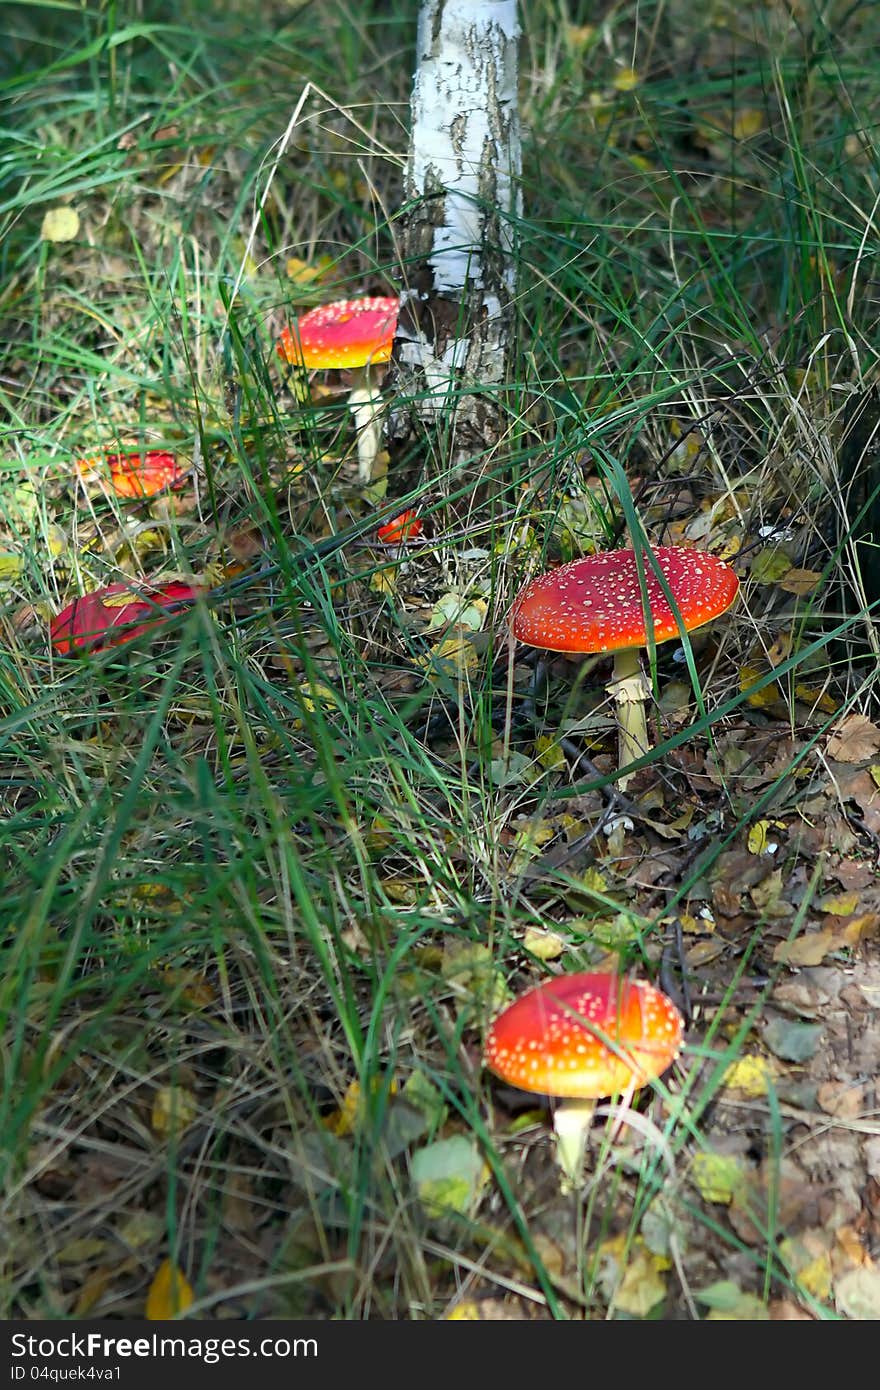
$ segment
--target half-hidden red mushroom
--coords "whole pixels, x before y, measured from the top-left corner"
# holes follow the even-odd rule
[[[537,648],[564,653],[594,654],[608,652],[614,655],[613,679],[608,689],[617,704],[619,731],[619,766],[625,767],[649,749],[644,703],[651,693],[640,664],[638,650],[648,645],[647,610],[654,643],[661,643],[701,627],[726,611],[735,599],[740,583],[731,567],[713,555],[685,547],[657,547],[652,555],[668,586],[679,615],[672,609],[647,553],[644,557],[644,602],[634,550],[628,549],[601,553],[576,560],[533,579],[516,598],[510,615],[514,637]],[[625,787],[629,779],[622,776],[620,786]]]
[[[377,537],[384,544],[398,545],[408,540],[415,539],[423,532],[423,523],[414,509],[409,509],[377,529]]]
[[[106,468],[112,486],[117,495],[131,499],[140,499],[152,496],[169,488],[179,488],[185,481],[188,473],[173,453],[159,450],[133,451],[127,453],[90,456],[75,462],[76,471],[84,481],[101,478]]]
[[[633,1092],[661,1075],[677,1057],[682,1041],[683,1019],[670,998],[649,984],[628,980],[612,973],[585,972],[560,976],[524,993],[492,1022],[484,1044],[484,1065],[504,1082],[528,1091],[561,1098],[554,1114],[558,1160],[569,1181],[576,1182],[580,1174],[586,1137],[597,1099],[621,1093],[629,1100]]]
[[[391,297],[369,296],[358,299],[338,301],[316,308],[299,319],[295,329],[283,329],[276,350],[283,361],[310,370],[348,369],[352,374],[352,389],[347,402],[354,416],[357,439],[360,482],[369,483],[381,441],[380,416],[381,396],[372,378],[373,370],[390,359],[398,315],[398,300]]]
[[[172,581],[159,586],[141,585],[136,588],[124,583],[116,583],[88,593],[76,599],[56,616],[50,625],[50,640],[56,651],[63,655],[97,651],[124,644],[146,631],[166,623],[175,611],[193,602],[206,591],[203,587]]]

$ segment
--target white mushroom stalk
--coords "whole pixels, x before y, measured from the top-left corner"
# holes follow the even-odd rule
[[[348,406],[352,413],[355,428],[358,460],[358,480],[361,485],[367,485],[371,481],[382,441],[382,426],[383,396],[371,377],[371,369],[368,363],[363,368],[352,370],[353,386],[348,398]]]

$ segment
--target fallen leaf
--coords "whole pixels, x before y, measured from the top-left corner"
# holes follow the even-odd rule
[[[476,1143],[461,1134],[447,1139],[437,1141],[418,1150],[413,1154],[411,1162],[412,1175],[419,1198],[428,1215],[435,1218],[454,1213],[468,1215],[473,1211],[489,1175],[489,1170]]]
[[[794,568],[789,570],[780,582],[780,586],[783,591],[791,593],[797,596],[805,596],[813,591],[822,578],[821,573],[807,569],[800,569]]]
[[[710,1152],[702,1152],[694,1155],[687,1175],[705,1201],[724,1205],[731,1202],[735,1193],[743,1184],[746,1174],[745,1168],[742,1160],[733,1156]]]
[[[730,1065],[725,1072],[723,1083],[726,1087],[740,1091],[745,1095],[754,1098],[765,1095],[774,1076],[774,1069],[769,1059],[748,1053]]]
[[[753,556],[750,571],[751,578],[757,582],[763,584],[777,583],[786,576],[793,566],[789,557],[782,551],[774,547],[765,547]]]
[[[862,1113],[865,1107],[865,1094],[863,1085],[850,1081],[827,1081],[820,1085],[817,1092],[817,1101],[821,1109],[837,1118],[854,1119]]]
[[[447,637],[431,647],[428,654],[417,659],[415,664],[430,674],[441,672],[454,677],[475,671],[479,661],[477,650],[472,643],[462,636]]]
[[[543,961],[551,961],[559,958],[567,948],[567,942],[560,936],[554,932],[540,928],[528,927],[524,935],[523,942],[524,949],[534,956]]]
[[[847,1317],[858,1320],[880,1320],[880,1268],[865,1265],[848,1272],[834,1283],[834,1294],[838,1309]]]
[[[662,1273],[670,1267],[670,1261],[665,1257],[655,1255],[647,1247],[638,1249],[627,1265],[623,1276],[614,1293],[610,1308],[636,1318],[647,1318],[650,1313],[666,1297],[667,1285]]]
[[[193,1291],[181,1270],[169,1259],[165,1259],[159,1267],[150,1286],[146,1300],[144,1317],[148,1320],[160,1321],[175,1318],[190,1307],[194,1299]]]
[[[852,714],[836,725],[829,738],[827,746],[828,755],[836,760],[849,763],[862,763],[880,752],[880,729],[865,716],[860,714]]]
[[[805,933],[793,941],[780,942],[773,951],[773,960],[793,966],[807,967],[821,964],[828,952],[834,948],[834,933],[828,928],[817,931]]]
[[[819,900],[818,907],[824,912],[837,916],[849,916],[855,912],[859,904],[859,896],[855,891],[839,894],[826,896]]]
[[[788,1018],[778,1017],[770,1020],[764,1029],[763,1038],[767,1046],[775,1055],[783,1060],[798,1063],[804,1063],[816,1054],[823,1031],[822,1025],[803,1023]]]
[[[769,1320],[769,1312],[765,1304],[755,1295],[744,1291],[732,1280],[721,1280],[701,1290],[694,1290],[694,1297],[709,1308],[708,1320]]]
[[[151,1114],[151,1124],[155,1133],[162,1136],[174,1135],[180,1137],[198,1116],[199,1108],[195,1095],[185,1087],[172,1085],[158,1088],[154,1098]]]
[[[52,243],[59,243],[71,241],[77,236],[80,226],[80,218],[76,210],[68,206],[60,206],[49,210],[45,213],[41,227],[41,240]]]
[[[307,286],[319,281],[324,277],[333,264],[332,258],[328,256],[321,256],[313,264],[296,257],[290,257],[286,263],[286,274],[296,285]]]

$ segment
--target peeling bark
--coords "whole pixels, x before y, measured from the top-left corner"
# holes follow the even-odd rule
[[[391,431],[398,437],[408,431],[404,413],[431,424],[441,417],[454,420],[460,445],[490,443],[497,433],[498,391],[505,381],[515,283],[515,221],[521,210],[521,159],[517,93],[517,50],[519,33],[515,0],[422,0],[417,39],[417,63],[412,96],[412,124],[406,184],[407,210],[402,241],[404,286],[395,352],[397,387],[403,403],[396,411]]]

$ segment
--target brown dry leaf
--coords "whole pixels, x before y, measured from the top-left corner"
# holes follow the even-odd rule
[[[839,1310],[848,1318],[860,1320],[880,1320],[880,1271],[877,1267],[865,1265],[845,1274],[835,1282],[834,1292]]]
[[[830,950],[834,949],[835,935],[830,929],[825,928],[819,931],[806,933],[795,940],[782,942],[774,949],[773,961],[803,967],[820,965]]]
[[[799,596],[805,596],[813,591],[822,578],[821,573],[812,570],[795,568],[788,571],[780,582],[780,588],[784,591]]]
[[[826,1081],[818,1087],[817,1100],[822,1110],[838,1118],[852,1119],[863,1112],[865,1101],[864,1088],[858,1084],[846,1081]]]
[[[670,1267],[670,1261],[664,1257],[655,1255],[645,1248],[638,1251],[628,1264],[623,1277],[615,1292],[612,1303],[614,1309],[637,1318],[647,1318],[650,1313],[666,1296],[666,1280],[660,1276]]]
[[[150,1286],[147,1296],[144,1315],[147,1320],[160,1321],[174,1318],[191,1306],[194,1299],[193,1290],[181,1270],[170,1259],[166,1259],[160,1265]]]
[[[858,804],[867,830],[871,835],[880,836],[880,791],[869,771],[862,771],[839,769],[836,778],[841,796],[845,799],[852,799]]]
[[[872,912],[853,916],[839,935],[839,939],[842,944],[851,947],[857,946],[862,940],[874,937],[877,933],[880,926],[880,914]]]
[[[793,634],[789,631],[784,631],[779,633],[774,641],[765,653],[767,661],[774,669],[790,656],[793,643]]]
[[[769,1310],[771,1320],[815,1320],[811,1315],[793,1301],[786,1299],[779,1299],[770,1301]]]
[[[837,725],[828,740],[827,751],[830,757],[846,763],[860,763],[874,757],[880,750],[880,729],[865,716],[860,714],[853,714],[848,716]]]

